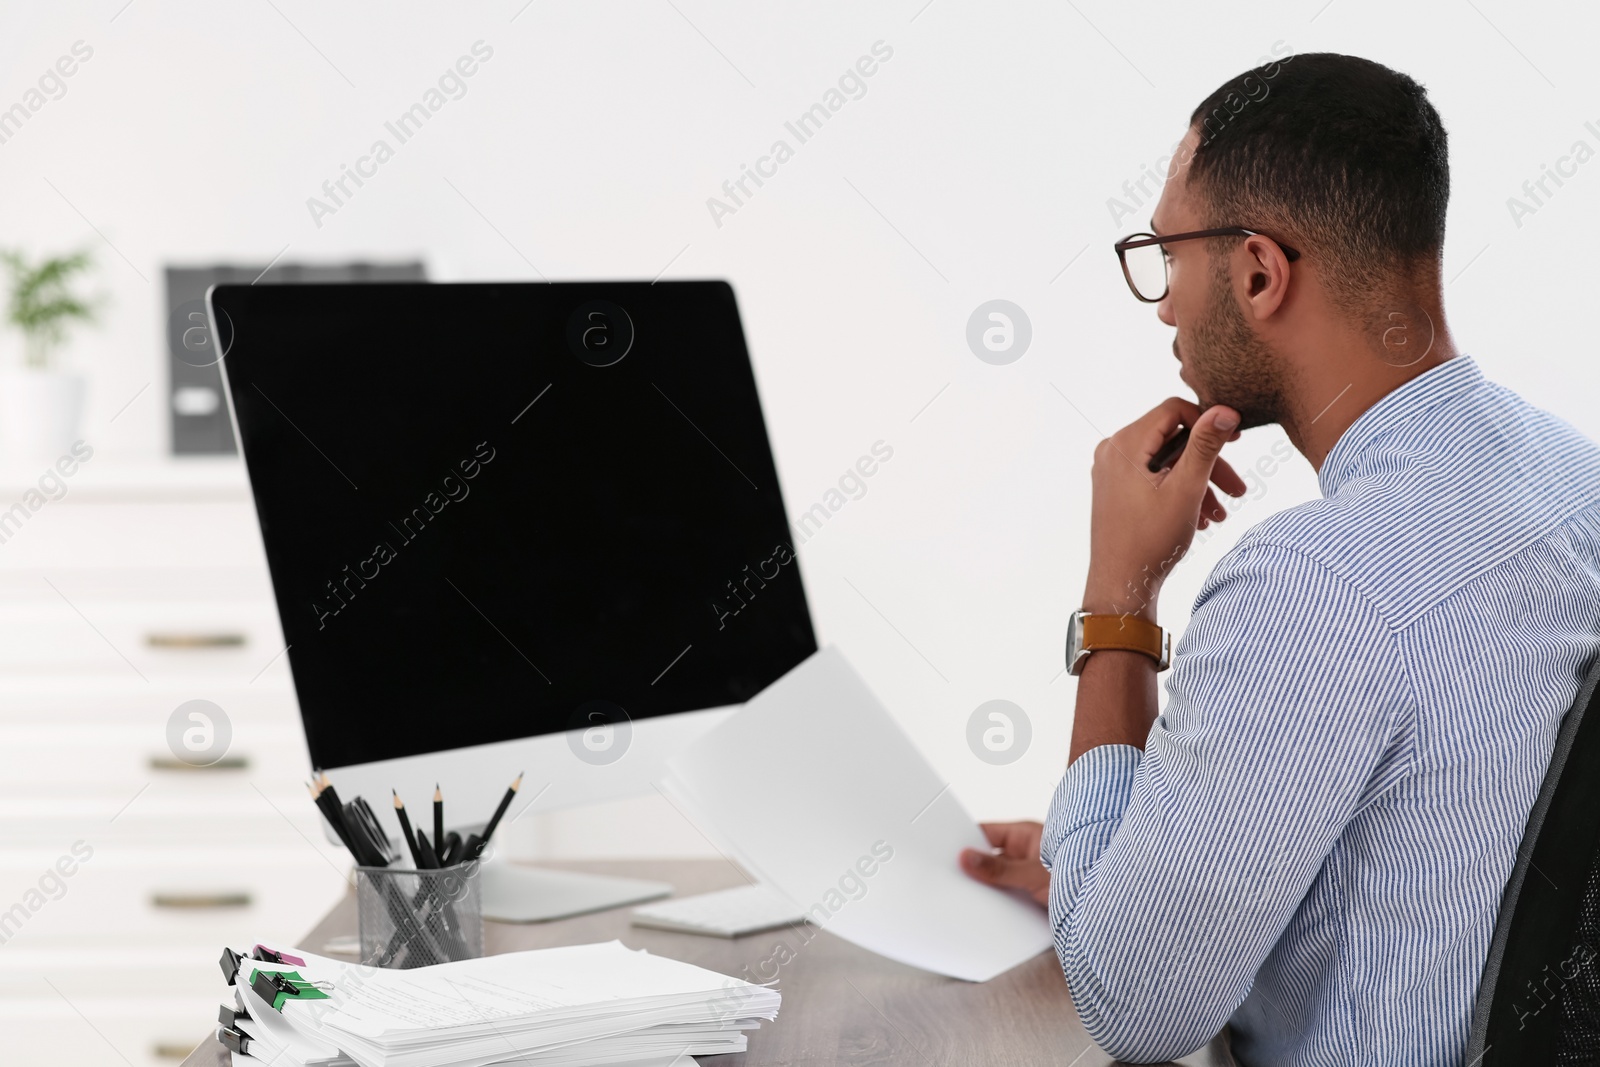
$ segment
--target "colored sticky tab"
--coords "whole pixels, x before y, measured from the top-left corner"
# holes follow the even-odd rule
[[[261,961],[288,964],[296,966],[306,966],[305,959],[271,949],[261,944],[256,944],[252,952],[254,958]]]

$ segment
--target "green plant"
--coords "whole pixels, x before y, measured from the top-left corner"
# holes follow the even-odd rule
[[[10,271],[11,291],[6,318],[23,332],[25,343],[25,362],[30,367],[43,370],[50,367],[54,353],[65,341],[72,324],[93,322],[97,311],[91,302],[71,291],[70,283],[92,266],[92,257],[87,250],[61,256],[49,256],[32,265],[18,250],[0,251],[0,262]]]

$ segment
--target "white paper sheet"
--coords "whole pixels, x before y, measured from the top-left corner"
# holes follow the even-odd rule
[[[368,981],[344,983],[334,1009],[320,1018],[321,1024],[364,1038],[399,1040],[412,1033],[431,1040],[452,1032],[503,1032],[519,1020],[540,1016],[565,1018],[610,1012],[612,1003],[649,1003],[653,997],[676,1003],[720,995],[738,999],[761,992],[715,972],[624,946],[618,941],[489,956],[406,971],[367,970]]]
[[[963,847],[988,848],[981,830],[837,648],[828,645],[753,698],[744,708],[669,761],[661,787],[757,877],[801,906],[824,929],[881,955],[927,970],[972,981],[986,981],[1051,946],[1045,911],[1030,900],[979,884],[960,871],[957,858]]]

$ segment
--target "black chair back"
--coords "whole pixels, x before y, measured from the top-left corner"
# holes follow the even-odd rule
[[[1499,1065],[1600,1065],[1600,701],[1595,700],[1600,677],[1600,657],[1596,657],[1560,730],[1549,769],[1530,815],[1517,860],[1506,887],[1477,998],[1466,1060],[1467,1067],[1495,1067]]]

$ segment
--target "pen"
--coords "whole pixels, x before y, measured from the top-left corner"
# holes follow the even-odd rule
[[[481,840],[476,847],[476,851],[470,854],[470,858],[476,858],[488,844],[489,840],[519,789],[523,778],[523,773],[519,773],[504,795],[481,836]]]
[[[419,888],[412,900],[413,908],[421,907],[423,925],[434,934],[438,945],[445,950],[445,959],[452,960],[465,958],[468,954],[466,946],[453,924],[449,907],[444,895],[453,879],[448,875],[444,878],[419,878]],[[419,830],[416,834],[419,855],[425,869],[437,871],[440,867],[434,849],[423,832]]]
[[[442,861],[445,838],[443,815],[442,792],[437,782],[433,802],[433,838],[435,858]]]
[[[414,862],[415,868],[419,870],[424,869],[417,843],[414,837],[411,825],[403,802],[396,792],[392,790],[394,807],[400,826],[403,839],[410,851]]]
[[[1177,457],[1181,453],[1189,438],[1190,428],[1185,425],[1152,456],[1147,465],[1147,469],[1152,473],[1157,473],[1176,462]]]
[[[423,831],[419,830],[416,832],[417,848],[417,854],[419,861],[419,869],[433,870],[439,868],[436,850],[432,845]]]
[[[387,839],[363,798],[358,797],[348,804],[340,804],[336,793],[330,783],[325,792],[334,808],[342,817],[350,839],[350,849],[359,865],[383,867],[389,865],[390,857]]]
[[[387,866],[391,860],[390,846],[380,824],[363,798],[359,797],[346,805],[346,819],[355,843],[362,847],[362,854],[358,856],[358,862],[366,866]]]

